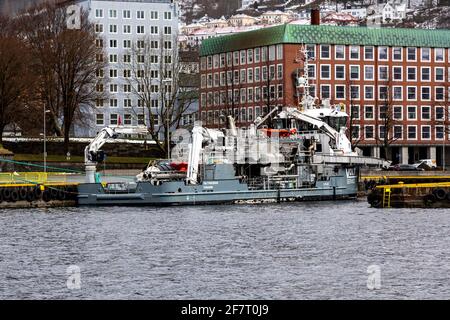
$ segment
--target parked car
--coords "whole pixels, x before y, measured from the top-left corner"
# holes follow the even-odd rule
[[[397,164],[389,167],[388,170],[393,171],[424,171],[424,169],[420,167],[417,167],[413,165],[409,164]]]
[[[425,170],[432,170],[437,168],[436,160],[434,159],[422,159],[412,164],[417,168],[421,168]]]

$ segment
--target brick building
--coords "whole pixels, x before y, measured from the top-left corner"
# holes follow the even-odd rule
[[[222,126],[222,114],[234,114],[239,125],[247,125],[276,105],[298,106],[300,97],[295,78],[303,72],[304,60],[301,49],[306,47],[309,54],[309,77],[311,85],[311,95],[318,97],[322,103],[326,98],[333,104],[341,104],[351,116],[349,120],[353,143],[363,150],[366,155],[383,156],[387,149],[389,159],[402,163],[410,163],[421,158],[435,158],[440,165],[445,157],[450,164],[450,105],[449,101],[450,77],[450,30],[388,29],[285,24],[279,26],[205,40],[201,46],[200,61],[201,82],[200,89],[200,113],[203,120],[208,126]]]

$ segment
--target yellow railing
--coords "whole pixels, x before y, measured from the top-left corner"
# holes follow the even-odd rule
[[[40,184],[50,182],[67,182],[67,173],[39,172],[9,172],[7,173],[0,173],[0,184],[8,184],[27,183]]]

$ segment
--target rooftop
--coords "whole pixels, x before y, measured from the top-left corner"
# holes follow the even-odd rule
[[[423,29],[387,28],[352,27],[321,25],[312,25],[285,24],[277,26],[266,28],[230,35],[203,40],[200,50],[200,55],[202,56],[237,50],[283,43],[286,44],[290,43],[294,44],[307,43],[328,44],[390,46],[435,47],[447,48],[450,47],[450,29],[444,29],[437,30]]]

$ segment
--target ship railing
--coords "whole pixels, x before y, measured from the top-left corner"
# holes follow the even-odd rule
[[[288,189],[294,189],[298,188],[298,175],[284,175],[282,176],[265,176],[259,177],[247,178],[247,184],[250,190],[265,190]]]

